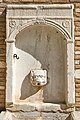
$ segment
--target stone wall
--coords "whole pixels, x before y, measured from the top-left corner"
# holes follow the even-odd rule
[[[74,65],[76,70],[79,72],[80,68],[80,0],[0,0],[1,5],[0,6],[0,109],[3,109],[5,106],[5,97],[6,81],[6,47],[5,43],[6,33],[6,17],[5,19],[6,14],[5,10],[6,6],[6,4],[12,3],[17,4],[32,3],[44,3],[48,4],[46,3],[53,4],[63,4],[61,3],[65,4],[69,3],[70,5],[70,3],[74,4],[74,17],[75,33],[75,59],[74,57],[75,61],[75,65]],[[76,107],[79,108],[80,108],[80,75],[76,75],[74,81],[75,79],[76,86],[75,84],[76,90],[76,98],[75,96],[76,102]]]

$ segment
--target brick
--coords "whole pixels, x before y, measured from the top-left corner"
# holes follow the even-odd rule
[[[74,13],[75,18],[76,17],[80,17],[80,13]]]
[[[75,27],[75,31],[77,32],[78,30],[80,33],[80,27]]]
[[[0,86],[5,86],[6,83],[4,82],[0,82]]]
[[[0,91],[0,95],[4,95],[5,93],[5,91]],[[0,102],[1,102],[1,101],[0,100]]]
[[[80,3],[75,3],[75,8],[79,8],[78,7],[80,8]]]
[[[5,45],[6,43],[4,39],[0,40],[0,45],[4,45],[3,44]]]
[[[78,2],[79,4],[80,0],[70,0],[70,2]]]
[[[80,87],[80,84],[76,84],[75,87],[78,88]]]
[[[80,36],[76,36],[75,39],[76,40],[80,40]]]
[[[76,97],[80,97],[80,92],[76,93],[75,94]]]
[[[80,46],[80,39],[78,42],[76,39],[75,44],[76,46]]]
[[[3,99],[4,97],[4,95],[0,95],[0,99]]]
[[[0,61],[2,61],[6,62],[6,56],[4,55],[5,56],[0,56]]]
[[[5,72],[1,73],[0,72],[0,77],[5,77],[6,76]]]
[[[75,69],[80,69],[80,65],[75,65]]]
[[[80,60],[80,54],[76,55],[75,54],[75,58],[74,56],[75,60]]]
[[[5,90],[5,86],[0,86],[0,90]]]
[[[78,107],[80,107],[80,102],[76,102],[75,106]]]
[[[3,82],[7,80],[4,78],[0,78],[0,83],[2,81]]]
[[[76,37],[77,36],[80,36],[80,32],[79,31],[74,33]]]
[[[80,47],[79,46],[75,46],[75,51],[80,51]]]
[[[80,60],[76,60],[74,61],[75,65],[80,65]],[[79,52],[80,52],[80,51],[79,50]]]
[[[0,49],[0,54],[5,54],[6,53],[5,49],[1,48]]]
[[[76,92],[80,92],[80,88],[76,88],[75,90]]]
[[[80,84],[80,79],[76,79],[75,82],[76,84]]]
[[[0,61],[0,68],[6,68],[6,63],[2,61]]]
[[[77,22],[75,21],[80,22],[80,17],[74,17],[74,21]]]
[[[75,22],[75,26],[76,26],[80,27],[80,22]]]
[[[2,106],[3,107],[4,107],[4,103],[3,100],[0,104],[0,111]]]
[[[1,48],[6,49],[6,46],[4,45],[0,45],[0,50]]]
[[[80,14],[80,8],[76,8],[75,11],[75,12],[79,12]]]
[[[80,98],[77,97],[76,100],[76,102],[80,102]]]
[[[4,69],[0,69],[0,73],[5,73],[7,71]]]

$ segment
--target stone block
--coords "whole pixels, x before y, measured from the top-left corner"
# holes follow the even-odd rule
[[[15,112],[17,113],[12,113],[12,120],[38,120],[40,117],[40,113],[38,112]]]
[[[9,108],[7,108],[7,110],[14,111],[25,111],[23,112],[27,111],[25,112],[35,111],[36,109],[34,105],[30,105],[26,104],[28,105],[25,104],[23,105],[14,105],[13,107]]]
[[[4,114],[2,114],[2,118],[5,118],[1,120],[72,120],[70,118],[70,114],[61,113],[57,112],[58,113],[54,113],[50,112],[52,113],[42,112],[20,112],[22,111],[14,112],[10,112],[8,111]]]
[[[69,114],[59,113],[42,113],[42,120],[66,120],[70,117]]]
[[[36,110],[39,111],[47,111],[45,112],[53,111],[54,112],[61,111],[60,105],[56,104],[47,103],[44,103],[36,105]]]
[[[80,120],[80,111],[76,111],[72,113],[72,120]]]

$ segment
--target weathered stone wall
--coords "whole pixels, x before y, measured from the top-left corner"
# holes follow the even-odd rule
[[[0,107],[1,109],[4,108],[5,104],[5,97],[6,81],[6,47],[5,43],[6,33],[6,17],[5,19],[6,11],[5,13],[6,4],[12,3],[17,4],[32,3],[44,3],[48,4],[46,3],[53,4],[63,4],[61,3],[65,4],[69,3],[74,4],[74,17],[75,33],[75,59],[74,57],[75,61],[75,69],[79,71],[80,69],[80,0],[0,0],[1,5],[0,6]],[[75,96],[76,102],[76,107],[78,107],[79,109],[80,105],[80,75],[76,77],[75,76],[75,80],[74,78],[76,85],[75,84],[76,90],[76,98]]]

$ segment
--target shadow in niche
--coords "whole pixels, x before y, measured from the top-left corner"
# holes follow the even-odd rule
[[[32,86],[31,82],[30,81],[30,72],[25,78],[22,83],[21,89],[21,93],[20,100],[26,100],[24,99],[28,98],[38,92],[40,89],[41,88]]]

